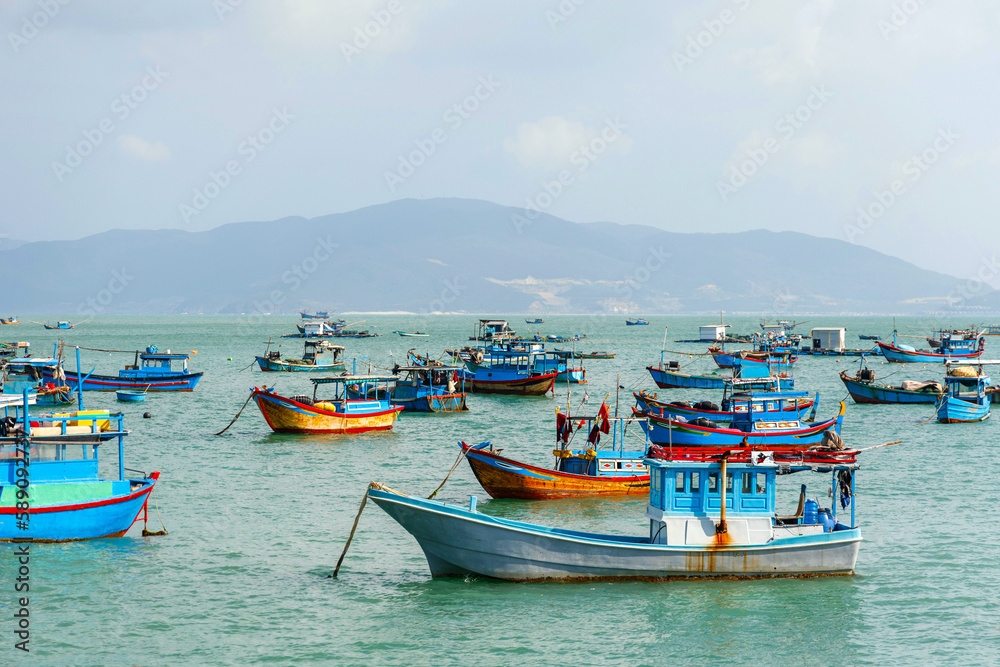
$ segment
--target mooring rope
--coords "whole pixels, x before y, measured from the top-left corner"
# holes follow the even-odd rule
[[[152,490],[152,495],[154,502],[154,507],[157,517],[161,524],[162,531],[148,531],[144,525],[142,533],[143,537],[154,536],[162,536],[168,534],[159,512],[158,509],[158,503],[155,497],[155,484]]]
[[[466,453],[464,449],[460,449],[459,455],[444,479],[441,483],[428,497],[429,500],[434,498],[447,481],[450,476],[458,466],[460,462],[465,456]]]
[[[221,435],[227,431],[237,420],[240,416],[245,408],[253,397],[253,393],[252,391],[247,400],[236,415],[228,425],[224,429],[214,435],[218,436]]]
[[[367,486],[357,514],[354,521],[352,528],[341,555],[338,560],[334,572],[327,578],[337,578],[340,569],[359,523],[360,518],[367,501],[368,495],[368,491],[373,488],[380,488],[380,485],[374,481]]]
[[[943,399],[948,395],[944,394],[935,402],[935,412],[927,419],[923,421],[916,424],[917,426],[923,425],[929,422],[937,416],[937,412]]]

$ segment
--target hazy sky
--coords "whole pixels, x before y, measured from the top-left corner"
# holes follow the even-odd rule
[[[997,176],[1000,171],[998,57],[1000,6],[984,2],[722,0],[662,3],[577,0],[538,2],[172,0],[168,2],[0,1],[2,104],[0,108],[0,234],[30,240],[75,238],[113,228],[208,228],[235,221],[318,216],[402,198],[456,196],[538,207],[569,220],[641,223],[676,231],[796,230],[862,244],[964,278],[982,272],[1000,246]]]

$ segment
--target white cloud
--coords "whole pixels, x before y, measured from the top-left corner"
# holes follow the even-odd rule
[[[504,144],[505,151],[517,157],[524,167],[550,170],[569,166],[573,155],[582,151],[594,140],[602,136],[602,130],[607,135],[609,124],[602,128],[588,128],[583,123],[558,116],[549,116],[532,123],[523,123],[518,127],[516,139],[505,139]],[[632,143],[629,138],[618,133],[613,140],[602,141],[609,151],[618,150],[627,150]]]
[[[156,162],[169,160],[171,154],[169,147],[160,142],[149,142],[135,135],[124,135],[118,137],[118,142],[119,148],[124,155],[143,161]]]

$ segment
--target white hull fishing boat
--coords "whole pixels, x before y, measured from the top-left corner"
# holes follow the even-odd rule
[[[496,518],[477,512],[475,496],[468,508],[407,496],[373,481],[367,495],[412,535],[425,553],[432,576],[462,576],[473,574],[514,581],[612,579],[668,580],[677,578],[815,576],[852,574],[862,538],[854,516],[854,473],[858,466],[855,450],[783,453],[730,450],[694,455],[682,460],[655,446],[646,461],[651,471],[650,501],[646,514],[650,521],[649,536],[626,536],[593,534]],[[832,473],[843,503],[852,507],[845,524],[836,518],[836,506],[822,511],[815,500],[805,499],[805,484],[801,490],[798,510],[789,517],[775,514],[775,481],[778,474],[809,471]]]

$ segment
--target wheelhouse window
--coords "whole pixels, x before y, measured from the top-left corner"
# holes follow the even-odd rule
[[[698,493],[700,490],[700,480],[701,472],[690,472],[690,489],[692,493]]]
[[[675,492],[679,493],[683,493],[685,490],[685,472],[675,472]]]
[[[713,494],[719,492],[719,473],[715,472],[711,472],[707,474],[708,480],[708,492]]]

